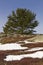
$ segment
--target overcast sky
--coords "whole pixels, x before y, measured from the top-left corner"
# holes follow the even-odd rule
[[[37,27],[36,28],[37,33],[41,33],[39,34],[43,33],[43,0],[0,0],[0,32],[4,31],[3,30],[3,27],[7,21],[7,18],[11,13],[13,9],[14,11],[18,8],[25,8],[29,9],[35,13],[36,13],[36,18],[39,22],[39,26]]]

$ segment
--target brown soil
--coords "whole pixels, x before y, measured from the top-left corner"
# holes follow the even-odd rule
[[[23,59],[19,61],[14,61],[8,62],[2,61],[4,62],[0,62],[0,65],[43,65],[43,59],[41,59],[35,58],[37,59],[29,58],[23,58]]]
[[[36,43],[32,44],[34,43],[24,44],[20,46],[24,47],[32,48],[39,47],[43,47],[43,42],[39,42],[41,43]]]

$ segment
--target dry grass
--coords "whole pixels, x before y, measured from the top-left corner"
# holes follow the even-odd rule
[[[27,36],[23,37],[18,36],[16,37],[3,37],[0,41],[2,43],[12,43],[25,40],[25,39],[29,39],[33,37],[34,36],[29,36],[25,37]]]

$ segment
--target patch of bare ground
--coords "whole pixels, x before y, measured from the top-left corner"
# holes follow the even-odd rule
[[[33,48],[38,47],[43,47],[43,42],[38,43],[40,42],[36,43],[32,43],[20,45],[23,47]]]
[[[24,51],[15,50],[17,51],[14,50],[10,51],[11,50],[7,51],[0,51],[0,59],[2,56],[11,55],[20,55],[25,54],[29,54],[39,51],[43,51],[43,48],[42,50],[32,51],[26,51],[26,53],[24,49]]]
[[[0,54],[0,58],[3,58],[7,55],[19,55],[26,54],[30,54],[35,52],[37,51],[31,51],[27,52],[21,51],[23,52],[19,51],[4,51],[2,52],[1,50]],[[41,51],[42,51],[42,50],[41,49]]]
[[[32,59],[34,58],[23,58],[22,60],[18,61],[10,61],[6,62],[4,61],[2,62],[1,60],[0,65],[43,65],[43,59],[37,59],[39,58]]]

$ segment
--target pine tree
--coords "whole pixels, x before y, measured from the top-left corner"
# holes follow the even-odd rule
[[[34,28],[38,26],[38,21],[36,19],[36,14],[31,11],[28,9],[29,10],[21,8],[17,8],[16,12],[14,11],[12,11],[12,13],[9,17],[8,15],[8,20],[4,27],[3,26],[3,30],[6,34],[10,33],[8,34],[13,33],[15,33],[13,32],[22,34],[24,33],[27,34],[27,33],[29,34],[33,34],[34,31],[35,33]]]

